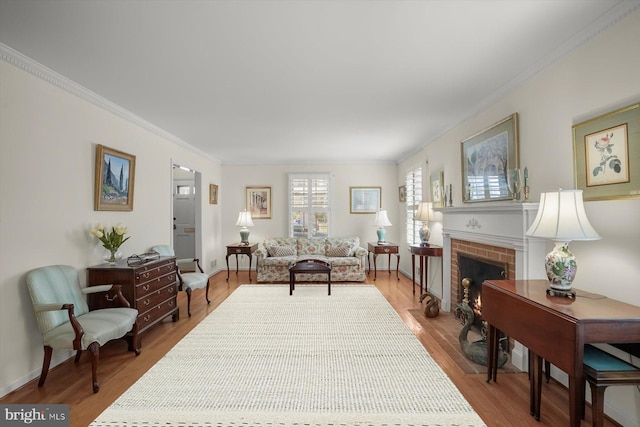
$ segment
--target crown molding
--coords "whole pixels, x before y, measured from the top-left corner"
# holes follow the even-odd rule
[[[131,112],[108,100],[82,86],[62,75],[37,62],[23,54],[0,42],[0,60],[10,64],[36,77],[72,94],[122,118],[153,133],[154,134],[196,154],[214,162],[221,164],[220,160],[188,143]]]
[[[583,30],[577,33],[568,40],[543,57],[530,67],[521,73],[505,85],[468,111],[460,120],[452,122],[449,126],[444,127],[441,132],[415,149],[407,153],[399,159],[398,163],[405,161],[420,152],[429,145],[460,125],[470,118],[480,113],[515,89],[560,60],[568,56],[593,39],[622,21],[622,20],[640,9],[640,0],[624,0],[604,14]]]

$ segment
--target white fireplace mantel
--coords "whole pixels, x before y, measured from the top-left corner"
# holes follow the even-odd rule
[[[524,235],[537,215],[538,203],[522,203],[512,202],[504,203],[494,202],[483,204],[471,204],[460,207],[451,207],[435,209],[443,214],[443,294],[441,308],[445,311],[451,311],[452,277],[451,267],[452,263],[452,240],[458,240],[511,249],[515,251],[515,280],[530,279],[546,279],[544,264],[546,253],[546,240]],[[514,366],[526,371],[528,357],[526,350],[521,344],[516,342],[511,354],[511,361]]]
[[[451,279],[451,243],[452,239],[460,240],[513,249],[516,255],[516,279],[545,279],[544,260],[546,252],[546,239],[527,237],[525,233],[535,218],[539,203],[526,203],[510,202],[506,203],[494,202],[484,204],[471,204],[460,207],[450,207],[435,209],[443,214],[443,289],[442,308],[445,312],[451,310]]]

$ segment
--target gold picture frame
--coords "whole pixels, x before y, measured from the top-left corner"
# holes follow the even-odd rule
[[[440,208],[444,207],[444,173],[441,171],[430,175],[430,191],[431,201],[433,205],[433,208]]]
[[[584,201],[621,199],[640,197],[640,128],[640,103],[628,106],[577,124],[572,126],[575,188],[583,191],[583,197]]]
[[[406,203],[406,185],[401,185],[403,186],[399,186],[399,202],[402,203]]]
[[[256,186],[254,187],[246,187],[245,191],[246,193],[246,210],[251,212],[252,219],[272,219],[272,210],[271,187],[260,187]]]
[[[209,193],[210,200],[209,201],[210,204],[217,204],[218,202],[218,185],[212,184],[210,184]]]
[[[99,211],[133,211],[135,167],[136,156],[121,151],[98,144],[96,147],[95,168],[94,191],[94,210]]]
[[[462,167],[463,203],[505,200],[512,199],[507,178],[510,172],[518,168],[519,159],[518,150],[518,114],[515,113],[492,125],[488,128],[466,139],[461,142],[462,159]]]

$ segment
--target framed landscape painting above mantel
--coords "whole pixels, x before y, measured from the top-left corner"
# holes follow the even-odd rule
[[[509,190],[508,175],[518,168],[518,114],[514,113],[480,132],[462,141],[461,146],[463,197],[463,202],[477,202],[503,200],[511,200],[512,196]]]
[[[600,200],[630,198],[640,197],[640,104],[635,104],[572,126],[573,136],[574,166],[575,182],[576,188],[583,190],[583,200]]]
[[[135,165],[136,157],[132,155],[98,144],[96,147],[96,153],[94,189],[94,210],[99,211],[133,211],[133,196],[135,172]]]

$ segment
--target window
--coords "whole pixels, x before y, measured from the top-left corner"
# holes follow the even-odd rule
[[[422,168],[419,167],[409,172],[408,172],[405,178],[406,194],[406,236],[408,244],[413,244],[420,241],[419,234],[419,230],[422,225],[420,221],[415,221],[415,215],[419,205],[422,200]]]
[[[331,174],[325,173],[317,174],[289,174],[289,237],[328,237],[330,228],[331,182]]]

